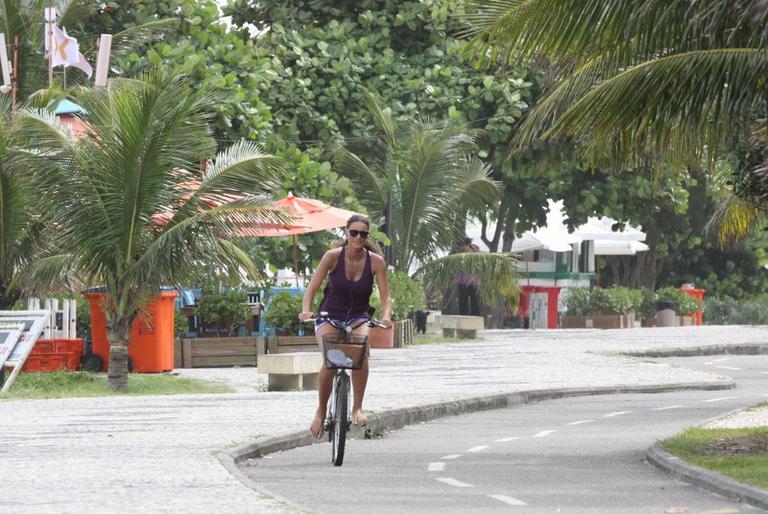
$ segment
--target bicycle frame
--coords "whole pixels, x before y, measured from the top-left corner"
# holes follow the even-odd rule
[[[331,394],[329,400],[325,427],[332,445],[332,463],[336,466],[341,466],[343,462],[346,438],[346,434],[351,425],[350,404],[349,406],[351,374],[347,367],[337,367],[333,380]],[[306,322],[319,320],[328,322],[339,331],[340,339],[342,343],[354,336],[353,331],[364,324],[371,326],[387,326],[370,317],[366,320],[357,320],[351,323],[330,319],[326,312],[321,312],[317,319],[307,319]],[[361,350],[363,353],[361,363],[367,358],[367,341]],[[327,367],[329,361],[325,361]]]

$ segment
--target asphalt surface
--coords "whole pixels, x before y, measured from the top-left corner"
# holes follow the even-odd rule
[[[258,487],[308,510],[323,512],[357,512],[362,509],[369,512],[505,512],[511,510],[540,513],[563,512],[586,513],[620,512],[625,513],[699,513],[764,512],[698,489],[666,475],[642,461],[644,453],[655,441],[730,412],[768,399],[768,356],[712,356],[650,360],[734,377],[738,387],[724,391],[689,391],[670,393],[605,395],[546,401],[518,407],[445,418],[391,432],[383,439],[368,441],[350,441],[344,467],[336,468],[330,464],[330,444],[318,444],[247,461],[242,468]]]

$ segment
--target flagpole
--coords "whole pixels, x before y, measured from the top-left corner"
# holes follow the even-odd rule
[[[52,85],[53,72],[52,57],[54,49],[53,32],[53,24],[54,22],[52,14],[53,14],[53,7],[49,7],[45,9],[46,13],[46,17],[48,33],[49,47],[48,55],[49,69],[49,89]]]
[[[16,112],[17,95],[19,79],[18,78],[19,47],[20,43],[20,39],[17,34],[14,39],[14,46],[13,44],[14,52],[13,62],[12,89],[12,111]]]

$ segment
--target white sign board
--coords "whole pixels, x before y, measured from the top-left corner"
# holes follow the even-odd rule
[[[8,391],[38,339],[48,324],[50,317],[50,311],[0,311],[0,325],[21,325],[21,334],[18,340],[10,354],[7,358],[4,365],[12,367],[13,371],[3,385],[1,391],[4,392]]]
[[[24,326],[19,324],[0,322],[0,369],[4,365],[6,361],[10,356],[14,349],[22,333]]]

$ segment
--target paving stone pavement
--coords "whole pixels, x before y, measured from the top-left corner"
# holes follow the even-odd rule
[[[215,457],[217,450],[305,429],[315,408],[316,392],[265,392],[266,377],[252,368],[178,370],[181,375],[231,383],[238,392],[230,394],[42,400],[0,401],[0,513],[103,512],[281,512],[287,509],[277,500],[251,490],[227,473]],[[485,331],[482,340],[463,343],[415,346],[396,350],[372,350],[366,409],[377,411],[514,391],[568,387],[622,386],[724,381],[725,377],[618,355],[621,351],[637,351],[724,344],[767,343],[767,328],[729,326],[640,329],[603,331],[593,330]]]

